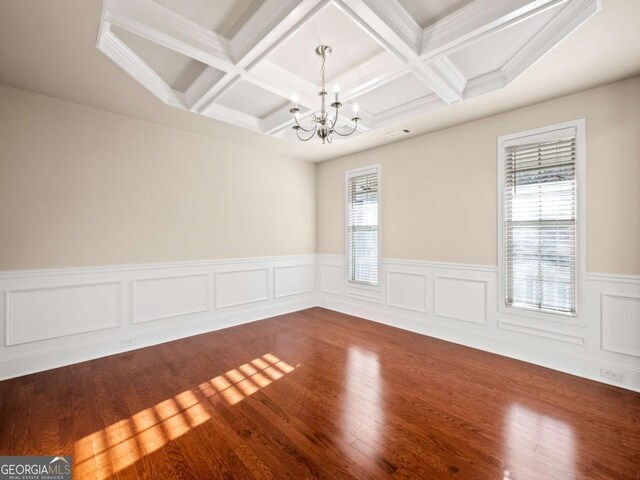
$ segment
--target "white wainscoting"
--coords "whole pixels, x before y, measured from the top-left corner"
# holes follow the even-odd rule
[[[344,256],[318,255],[319,301],[324,307],[431,336],[529,362],[609,384],[640,391],[640,277],[596,274],[587,274],[585,284],[583,318],[573,323],[548,321],[498,312],[497,267],[385,259],[381,261],[380,287],[353,294],[355,287],[348,285],[344,273]],[[621,382],[600,376],[601,367],[621,372],[623,377]]]
[[[0,380],[109,355],[311,307],[317,304],[315,292],[315,255],[144,265],[30,271],[0,272],[0,315]]]
[[[319,305],[404,329],[541,365],[554,369],[640,392],[640,277],[599,274],[586,274],[583,317],[573,324],[534,319],[497,312],[497,267],[383,259],[379,276],[381,284],[376,288],[346,284],[344,256],[304,255],[300,256],[163,264],[32,271],[0,272],[0,380],[173,340]],[[600,376],[601,367],[623,373],[620,382]]]

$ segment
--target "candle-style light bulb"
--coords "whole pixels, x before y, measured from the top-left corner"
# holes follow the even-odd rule
[[[353,106],[353,113],[356,114],[358,113],[359,109],[359,107],[357,103],[354,103]]]
[[[298,99],[298,95],[295,93],[293,93],[291,98],[295,108],[296,106],[297,108]]]
[[[333,90],[335,97],[335,102],[338,103],[339,99],[339,95],[340,89],[339,85],[334,85]]]

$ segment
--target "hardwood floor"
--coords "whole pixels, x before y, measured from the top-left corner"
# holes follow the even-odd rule
[[[0,455],[73,455],[74,479],[114,478],[121,479],[303,478],[538,479],[640,479],[640,394],[318,308],[314,308],[238,327],[6,381],[0,383]]]

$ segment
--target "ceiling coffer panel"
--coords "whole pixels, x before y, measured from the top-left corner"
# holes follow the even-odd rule
[[[504,87],[600,9],[600,0],[429,0],[188,0],[105,0],[96,46],[152,93],[169,105],[284,139],[294,139],[290,107],[295,96],[302,120],[319,111],[320,62],[314,51],[319,44],[331,45],[333,53],[327,61],[326,78],[329,96],[335,85],[340,88],[343,120],[349,122],[356,101],[360,108],[359,134]]]
[[[216,103],[257,118],[262,119],[285,107],[290,101],[283,97],[245,81],[240,80],[222,94]]]
[[[346,73],[367,60],[384,51],[383,47],[365,32],[344,12],[329,2],[289,37],[267,55],[266,59],[294,75],[314,85],[319,86],[320,62],[314,51],[318,45],[330,45],[334,51],[327,64],[326,73],[327,82],[331,85],[336,78]]]

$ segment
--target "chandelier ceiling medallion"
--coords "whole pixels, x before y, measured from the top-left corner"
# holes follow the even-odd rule
[[[310,128],[304,128],[299,122],[300,108],[294,103],[293,107],[289,110],[294,116],[295,125],[292,127],[296,132],[297,137],[303,141],[308,141],[316,135],[322,139],[322,143],[332,143],[332,137],[334,133],[342,137],[350,136],[356,132],[360,119],[357,115],[358,108],[356,103],[353,107],[354,117],[350,120],[354,123],[351,131],[343,133],[337,130],[336,125],[338,121],[339,113],[342,104],[339,100],[339,91],[336,86],[334,90],[335,96],[334,102],[329,106],[335,110],[332,118],[326,110],[326,100],[327,94],[325,82],[325,67],[326,57],[332,53],[332,48],[327,45],[320,45],[315,50],[316,54],[322,58],[321,73],[321,89],[318,94],[321,99],[321,106],[319,114],[312,114]],[[300,131],[305,132],[301,135]]]

